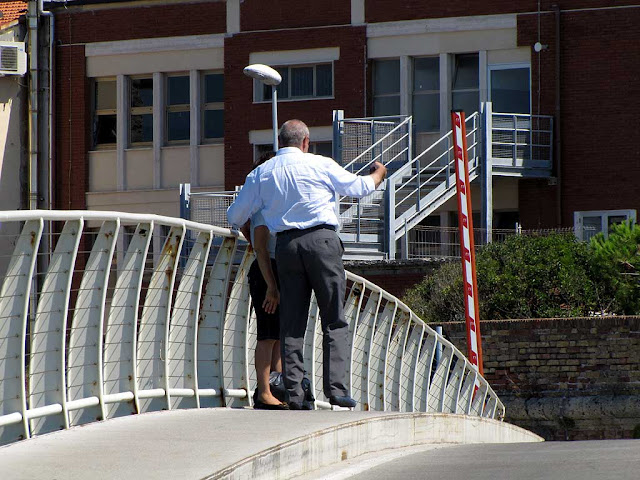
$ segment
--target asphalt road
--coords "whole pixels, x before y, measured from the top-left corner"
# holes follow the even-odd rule
[[[480,480],[634,480],[640,479],[640,440],[609,440],[605,441],[553,442],[517,444],[463,445],[428,450],[399,458],[366,469],[366,464],[359,464],[359,474],[347,477],[353,480],[381,480],[396,479],[409,480],[413,479]]]

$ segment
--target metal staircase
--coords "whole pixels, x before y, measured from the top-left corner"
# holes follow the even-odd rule
[[[341,225],[341,237],[345,247],[345,259],[356,260],[395,259],[400,252],[407,259],[408,232],[455,195],[455,165],[450,130],[423,151],[413,155],[411,116],[344,119],[338,110],[334,115],[334,158],[347,169],[357,174],[366,174],[374,161],[379,161],[389,168],[388,175],[383,185],[371,195],[360,200],[342,197],[337,199]],[[553,136],[553,117],[536,115],[493,113],[490,102],[482,104],[482,111],[473,113],[466,118],[466,131],[470,182],[481,176],[481,165],[487,176],[497,175],[516,177],[547,177],[551,176]]]
[[[341,238],[345,246],[345,260],[370,260],[396,257],[396,241],[400,239],[412,228],[455,194],[455,169],[450,131],[418,155],[412,156],[411,128],[411,117],[399,117],[395,122],[389,117],[378,118],[342,119],[334,115],[342,125],[334,130],[342,137],[334,139],[334,144],[343,148],[342,155],[335,155],[342,160],[346,169],[357,174],[366,174],[373,161],[379,161],[389,168],[388,177],[382,186],[371,195],[362,199],[343,197],[338,199],[341,224]],[[467,142],[469,154],[471,181],[478,176],[479,154],[479,114],[475,113],[467,119]],[[352,145],[362,144],[363,124],[372,132],[378,132],[382,129],[380,124],[388,126],[388,132],[357,154],[353,155]]]

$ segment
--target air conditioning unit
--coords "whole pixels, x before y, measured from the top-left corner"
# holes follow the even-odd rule
[[[24,42],[0,42],[0,76],[11,75],[25,75],[27,68],[27,56]]]

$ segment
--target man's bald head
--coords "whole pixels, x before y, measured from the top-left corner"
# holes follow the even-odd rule
[[[303,146],[306,137],[308,143],[309,134],[309,130],[305,123],[297,119],[293,119],[285,122],[280,129],[279,136],[280,147],[297,147],[304,151]]]

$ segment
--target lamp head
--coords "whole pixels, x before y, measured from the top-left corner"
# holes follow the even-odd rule
[[[250,77],[258,80],[262,82],[267,85],[275,86],[280,84],[282,80],[281,75],[274,69],[266,65],[260,64],[253,64],[244,68],[243,71],[244,74]]]

